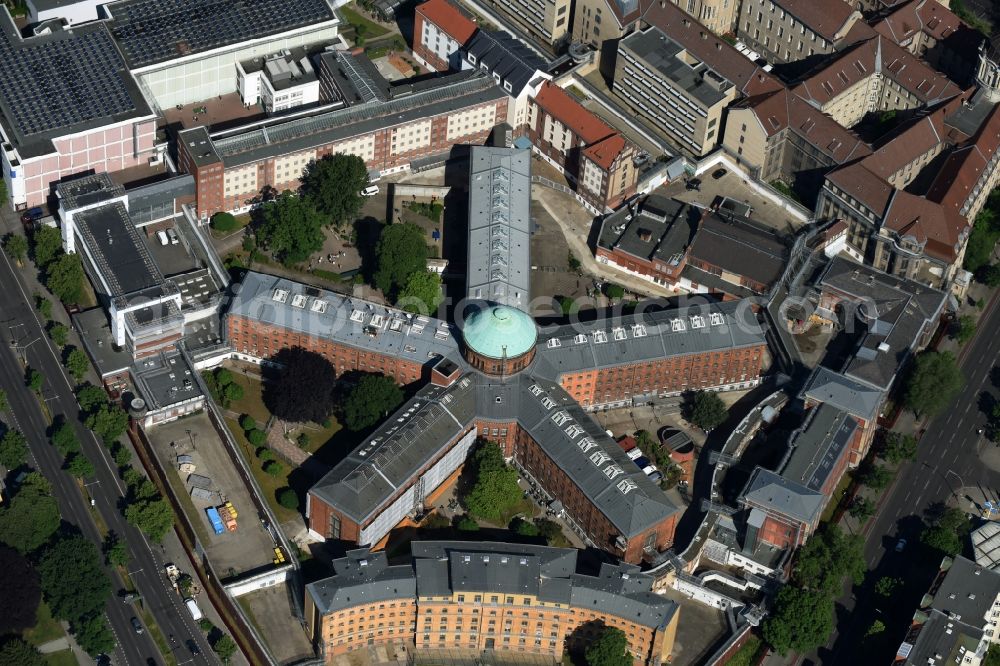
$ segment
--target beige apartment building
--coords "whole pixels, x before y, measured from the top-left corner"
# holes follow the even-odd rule
[[[714,33],[720,35],[734,32],[739,10],[740,0],[670,0],[676,5],[694,17],[703,25],[708,28]]]
[[[714,149],[721,137],[724,109],[737,97],[737,89],[732,83],[656,27],[633,33],[619,42],[613,85],[613,90],[627,106],[665,132],[672,142],[686,154],[700,157]]]
[[[818,54],[829,54],[837,50],[855,23],[863,19],[862,14],[841,0],[743,0],[737,26],[737,36],[772,64],[802,61]]]
[[[571,24],[572,0],[490,0],[489,7],[498,11],[511,20],[522,30],[545,46],[550,47],[570,37],[572,28]]]

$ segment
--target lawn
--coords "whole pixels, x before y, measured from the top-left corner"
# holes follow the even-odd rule
[[[284,469],[283,473],[276,477],[270,475],[263,471],[260,461],[256,457],[256,450],[245,437],[242,429],[234,419],[226,418],[226,422],[241,450],[268,503],[280,523],[299,518],[302,514],[297,510],[291,510],[278,504],[276,496],[277,490],[289,486],[288,475],[292,470],[286,463],[282,462]]]
[[[239,370],[230,368],[234,378],[234,382],[241,386],[244,392],[243,397],[239,400],[231,402],[228,409],[241,414],[248,414],[255,419],[260,426],[264,425],[271,416],[262,400],[262,384],[260,380],[243,374]]]
[[[311,454],[313,454],[325,444],[337,433],[342,429],[341,425],[335,418],[330,417],[330,426],[325,428],[317,424],[308,424],[304,429],[309,439],[309,444],[303,449]],[[296,433],[302,431],[302,428],[297,428]]]
[[[65,633],[60,623],[53,618],[47,605],[43,601],[38,607],[36,619],[36,625],[32,628],[24,632],[23,636],[25,640],[33,645],[38,646],[53,640],[63,637]]]
[[[228,237],[243,230],[251,221],[250,215],[246,212],[245,214],[235,215],[234,217],[238,226],[232,229],[226,230],[221,230],[210,226],[209,228],[213,237],[220,239]]]
[[[375,39],[388,33],[387,29],[363,16],[354,9],[346,6],[339,8],[344,19],[357,30],[358,26],[364,26],[363,35],[365,40]]]
[[[43,655],[43,659],[46,664],[50,666],[76,666],[77,662],[72,650],[67,649],[62,651]]]

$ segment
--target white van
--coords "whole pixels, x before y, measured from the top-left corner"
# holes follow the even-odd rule
[[[190,598],[185,600],[185,604],[192,616],[195,621],[202,619],[203,615],[196,603],[194,599]]]
[[[169,239],[166,232],[162,230],[156,232],[156,236],[161,246],[165,246],[169,244]]]
[[[378,194],[380,190],[378,185],[369,185],[362,190],[361,195],[368,197],[373,196]]]

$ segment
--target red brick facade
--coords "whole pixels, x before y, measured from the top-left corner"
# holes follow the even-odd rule
[[[365,162],[368,168],[384,172],[406,168],[414,160],[448,152],[456,144],[484,144],[492,130],[492,126],[459,136],[448,137],[448,119],[454,114],[493,107],[495,111],[494,125],[506,122],[508,103],[506,97],[483,104],[456,108],[432,117],[431,141],[421,148],[402,152],[393,152],[393,135],[428,119],[424,117],[403,125],[393,125],[390,118],[386,118],[386,126],[371,133],[374,143],[373,156]],[[247,191],[227,195],[224,190],[225,165],[221,162],[199,166],[189,153],[190,149],[184,141],[178,141],[178,147],[180,168],[194,175],[197,192],[197,215],[205,219],[217,212],[244,209],[249,205]],[[256,192],[268,185],[280,192],[287,189],[297,190],[300,185],[298,172],[278,181],[275,175],[275,161],[290,154],[281,152],[281,145],[276,145],[274,154],[257,163]],[[360,134],[352,137],[344,137],[335,142],[315,147],[315,159],[344,150],[343,146],[369,135]]]
[[[676,394],[684,391],[739,384],[757,381],[766,361],[765,356],[766,344],[762,343],[756,346],[733,349],[705,354],[701,353],[670,357],[646,363],[608,367],[564,374],[560,378],[560,384],[576,401],[585,407],[605,405],[652,393],[660,394]]]

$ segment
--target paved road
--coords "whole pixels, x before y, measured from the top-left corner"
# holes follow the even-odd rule
[[[28,345],[21,350],[30,366],[40,371],[45,378],[44,396],[52,414],[64,416],[76,429],[78,438],[96,470],[94,478],[86,479],[100,515],[109,528],[127,540],[131,558],[128,568],[138,591],[166,638],[173,635],[176,641],[171,647],[179,663],[219,663],[206,640],[166,579],[159,547],[151,545],[142,534],[125,521],[118,507],[125,489],[106,450],[78,420],[79,410],[69,382],[33,308],[28,305],[28,294],[5,254],[0,252],[0,284],[6,285],[0,292],[0,317],[8,344],[0,353],[0,384],[7,390],[18,428],[28,437],[37,467],[52,482],[64,518],[79,527],[84,535],[96,543],[100,543],[100,535],[73,479],[61,470],[62,458],[48,442],[46,435],[47,424],[41,413],[36,399],[24,385],[24,372],[20,360],[10,346],[11,328],[18,345]],[[150,658],[161,664],[160,654],[147,633],[136,635],[131,626],[131,617],[139,615],[117,596],[108,604],[108,616],[118,644],[116,664],[146,664]],[[187,647],[187,641],[196,641],[201,654],[195,659]],[[121,588],[121,582],[115,573],[116,585]]]
[[[979,436],[977,431],[986,425],[987,418],[980,408],[980,395],[991,388],[990,372],[1000,355],[1000,339],[995,332],[1000,329],[1000,309],[993,301],[988,312],[978,325],[979,334],[964,352],[961,361],[967,384],[954,402],[941,416],[930,422],[920,441],[917,458],[900,469],[897,482],[883,502],[877,515],[869,524],[865,545],[865,561],[875,578],[884,575],[898,575],[913,564],[910,553],[918,543],[922,514],[933,504],[950,501],[967,512],[972,509],[971,501],[981,505],[984,498],[995,500],[1000,489],[1000,473],[984,465],[980,458],[983,446],[994,446]],[[835,633],[830,642],[832,650],[821,650],[818,662],[826,664],[846,663],[853,648],[859,645],[872,618],[867,612],[852,612],[858,602],[863,602],[859,610],[868,607],[870,589],[859,592],[860,598],[849,596],[839,600],[840,634]],[[895,553],[898,538],[905,538],[908,544],[905,553]],[[923,591],[917,589],[916,600]]]

